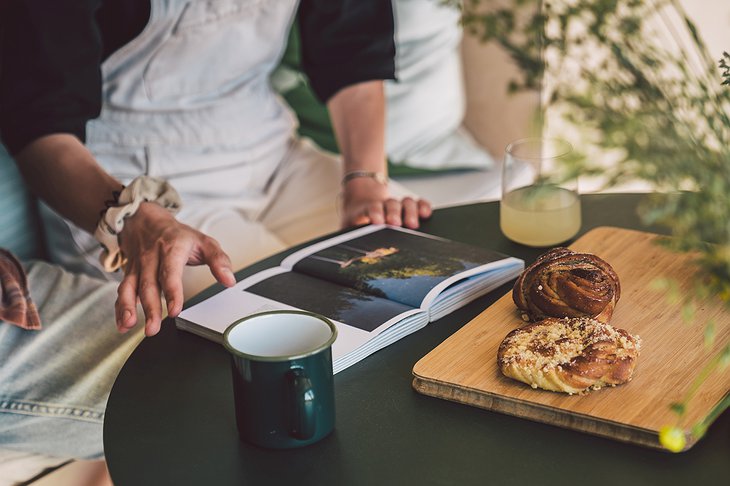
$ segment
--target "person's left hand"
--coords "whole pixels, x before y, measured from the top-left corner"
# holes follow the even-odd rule
[[[390,197],[387,186],[371,178],[363,177],[348,180],[343,189],[342,225],[345,227],[368,224],[387,224],[415,229],[419,227],[420,220],[429,218],[433,212],[430,203],[426,200],[407,197],[400,199]]]

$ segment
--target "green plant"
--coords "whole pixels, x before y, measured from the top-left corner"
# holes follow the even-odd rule
[[[655,190],[640,209],[644,222],[666,226],[674,237],[664,243],[673,251],[693,253],[696,263],[695,294],[682,297],[685,320],[692,320],[696,304],[706,298],[720,298],[730,309],[730,55],[726,52],[718,62],[711,58],[698,30],[676,0],[509,0],[497,2],[465,0],[461,3],[465,28],[486,41],[497,41],[511,56],[522,74],[508,86],[511,91],[540,89],[543,102],[541,113],[553,113],[542,120],[546,124],[559,122],[562,130],[578,135],[579,156],[569,162],[575,174],[603,176],[608,187],[632,179],[649,183]],[[661,433],[663,444],[672,451],[683,449],[684,431],[679,429],[688,403],[712,369],[726,369],[730,361],[730,343],[724,343],[718,355],[699,375],[682,401],[671,406],[679,419]],[[707,346],[713,345],[717,331],[715,322],[707,322],[704,327]],[[690,427],[695,437],[703,435],[712,416]],[[672,282],[657,282],[657,288],[671,293]],[[611,164],[600,163],[599,153],[611,158]],[[730,406],[727,396],[716,414]]]

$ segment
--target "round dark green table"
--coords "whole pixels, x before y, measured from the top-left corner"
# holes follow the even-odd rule
[[[228,353],[221,346],[178,329],[168,320],[157,337],[146,339],[132,355],[115,382],[107,408],[104,430],[105,453],[115,486],[174,485],[566,485],[716,485],[730,483],[730,413],[723,413],[700,442],[685,453],[673,454],[609,440],[418,394],[411,387],[413,364],[510,289],[506,286],[380,351],[335,376],[337,414],[335,432],[317,444],[295,450],[265,450],[239,442],[236,431]],[[507,253],[531,263],[541,251],[508,242],[498,228],[499,203],[482,203],[439,210],[421,227],[422,231]],[[642,229],[635,211],[641,195],[584,195],[582,233],[603,225]],[[283,253],[238,272],[238,279],[279,262]],[[202,295],[210,295],[221,287],[213,287]]]

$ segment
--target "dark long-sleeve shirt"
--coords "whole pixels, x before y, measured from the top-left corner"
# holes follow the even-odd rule
[[[16,153],[38,137],[54,133],[70,133],[84,141],[86,122],[99,116],[101,108],[101,64],[110,55],[137,36],[149,21],[150,0],[11,0],[0,19],[0,137],[11,153]],[[376,79],[393,79],[395,47],[393,37],[393,15],[390,0],[301,0],[298,15],[302,49],[302,65],[316,94],[324,102],[342,88],[358,82]]]

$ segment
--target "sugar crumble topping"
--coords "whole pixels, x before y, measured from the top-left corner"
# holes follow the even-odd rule
[[[502,365],[527,365],[544,373],[548,373],[556,369],[562,371],[564,367],[583,354],[588,347],[603,342],[615,343],[615,355],[618,360],[636,355],[640,349],[641,343],[639,336],[632,336],[611,326],[589,318],[563,319],[552,319],[544,324],[538,323],[532,327],[519,329],[506,339],[504,343],[506,349],[501,361]]]

